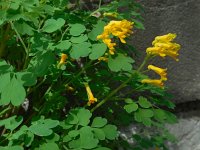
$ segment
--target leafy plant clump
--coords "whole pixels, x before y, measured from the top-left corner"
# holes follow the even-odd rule
[[[94,1],[89,3],[85,1],[78,0],[74,1],[66,0],[1,0],[0,5],[0,115],[0,150],[53,150],[114,150],[120,147],[126,150],[132,149],[137,150],[148,149],[152,148],[157,149],[168,149],[165,145],[165,141],[174,139],[164,126],[167,123],[176,123],[176,117],[169,110],[175,108],[174,104],[170,100],[171,96],[166,93],[166,88],[163,83],[167,80],[167,69],[159,67],[151,62],[157,57],[165,57],[169,56],[178,61],[178,52],[181,46],[173,41],[177,35],[172,33],[161,36],[157,36],[152,43],[152,47],[146,48],[146,56],[143,62],[138,66],[134,59],[128,55],[133,54],[137,57],[138,51],[126,41],[134,35],[134,30],[144,29],[143,20],[140,13],[142,9],[141,5],[132,0]],[[125,139],[120,134],[121,127],[127,127],[131,124],[135,124],[140,129],[135,133]],[[150,70],[155,72],[161,78],[155,79],[151,79],[145,74]],[[132,144],[128,142],[131,138]]]

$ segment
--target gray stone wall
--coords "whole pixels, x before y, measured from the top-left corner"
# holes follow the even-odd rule
[[[168,91],[174,95],[173,101],[177,103],[183,103],[181,102],[200,100],[200,0],[140,0],[140,2],[144,7],[145,12],[143,15],[145,22],[144,23],[146,30],[142,31],[136,31],[132,42],[136,48],[144,53],[146,48],[150,46],[155,36],[164,34],[169,33],[177,33],[176,42],[181,44],[182,47],[180,51],[179,62],[174,61],[173,59],[169,58],[161,59],[163,58],[158,59],[155,65],[160,64],[157,66],[168,68],[168,80],[166,84],[171,89]]]

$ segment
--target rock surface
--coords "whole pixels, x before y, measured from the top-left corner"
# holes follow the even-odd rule
[[[189,101],[193,101],[200,100],[200,37],[200,0],[147,0],[140,0],[140,2],[144,7],[145,12],[143,15],[145,22],[144,23],[146,30],[142,31],[136,31],[134,38],[132,42],[138,50],[145,52],[146,48],[151,46],[151,42],[153,41],[154,37],[158,35],[162,35],[168,33],[177,33],[176,42],[181,44],[182,47],[180,51],[179,62],[177,62],[170,58],[162,59],[158,59],[154,64],[164,68],[168,68],[168,78],[167,85],[170,89],[170,93],[174,94],[174,102],[179,103]]]
[[[189,113],[181,113],[181,115],[179,118],[179,123],[178,123],[174,125],[168,126],[169,131],[175,135],[178,141],[177,144],[169,145],[170,149],[171,150],[200,150],[200,140],[199,142],[200,136],[200,111],[194,111]]]

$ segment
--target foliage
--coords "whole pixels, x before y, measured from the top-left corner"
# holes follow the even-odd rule
[[[128,36],[132,36],[132,28],[141,29],[145,29],[143,25],[143,19],[140,14],[143,10],[140,4],[129,0],[115,0],[108,2],[103,2],[100,0],[91,4],[83,1],[55,0],[1,0],[0,5],[0,112],[0,149],[5,150],[21,150],[25,149],[34,150],[57,150],[61,149],[72,150],[111,150],[116,149],[120,146],[127,150],[132,149],[138,149],[159,148],[168,149],[165,145],[165,140],[174,140],[173,136],[164,127],[165,123],[176,123],[176,117],[169,110],[174,108],[174,104],[169,100],[170,96],[166,92],[165,86],[156,86],[156,84],[146,84],[148,78],[144,73],[145,65],[153,59],[157,53],[152,54],[148,53],[143,62],[139,67],[135,64],[135,60],[129,54],[137,53],[134,47],[126,42]],[[131,146],[120,134],[120,127],[134,124],[143,128],[143,131],[139,131],[130,138],[135,142]],[[171,44],[178,48],[177,44],[171,42],[176,37],[170,34],[166,37],[158,37],[154,46],[158,50],[161,57],[161,51]],[[166,77],[165,70],[161,73],[158,67],[156,71],[159,75]],[[160,38],[164,44],[159,46]],[[109,32],[104,30],[109,26]],[[168,36],[173,36],[170,40]]]

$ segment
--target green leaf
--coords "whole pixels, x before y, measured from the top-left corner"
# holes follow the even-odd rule
[[[72,148],[74,148],[74,150],[79,150],[81,143],[80,137],[79,139],[70,141],[69,143],[69,147]]]
[[[142,121],[145,126],[149,126],[150,127],[152,122],[150,118],[143,118],[143,120]]]
[[[16,116],[12,116],[12,117],[2,120],[0,120],[0,126],[5,126],[5,128],[10,130],[13,131],[15,129],[22,123],[23,119],[21,116],[20,116],[16,118]]]
[[[41,119],[35,122],[33,122],[33,124],[29,127],[29,131],[30,131],[35,134],[39,136],[48,136],[52,134],[53,132],[51,128],[53,128],[59,125],[59,121],[50,119],[46,119],[46,120]]]
[[[85,32],[86,29],[84,25],[80,24],[72,24],[70,30],[69,31],[72,36],[78,36],[82,33]]]
[[[124,106],[124,109],[129,113],[130,113],[137,110],[138,109],[138,105],[137,104],[133,102],[134,103],[129,104]]]
[[[95,41],[97,40],[97,36],[101,34],[103,32],[104,26],[107,24],[103,21],[99,20],[92,30],[88,35],[89,39]]]
[[[99,139],[100,140],[105,140],[105,134],[103,130],[101,129],[95,128],[91,129],[93,130],[95,137]]]
[[[134,25],[136,28],[144,30],[145,28],[143,24],[144,23],[142,23],[139,21],[135,19],[133,19],[134,23]]]
[[[91,127],[94,127],[99,128],[105,126],[107,123],[107,119],[100,117],[95,117],[92,123]]]
[[[24,102],[26,96],[26,92],[24,88],[20,82],[14,77],[13,77],[10,82],[10,83],[7,84],[2,91],[1,95],[1,99],[0,103],[4,105],[10,104],[8,103],[11,102],[14,106],[18,106],[23,103],[23,100]]]
[[[25,147],[29,147],[32,143],[34,140],[34,134],[31,132],[27,132],[25,135],[24,140],[24,144],[27,146]]]
[[[18,81],[21,82],[22,85],[25,86],[32,86],[36,84],[37,82],[37,78],[36,77],[33,73],[29,72],[18,72],[16,73]]]
[[[99,43],[97,44],[93,44],[92,47],[91,54],[89,56],[90,59],[93,60],[97,59],[105,54],[106,50],[107,50],[107,46],[103,43]]]
[[[166,116],[165,111],[164,111],[161,109],[155,109],[153,110],[154,114],[154,118],[159,121],[163,122],[166,118]]]
[[[6,73],[1,75],[0,76],[0,84],[1,82],[0,87],[0,94],[1,92],[6,86],[7,85],[9,84],[11,80],[10,73]]]
[[[150,109],[143,109],[139,108],[137,112],[135,112],[134,117],[137,122],[141,122],[145,125],[147,126],[151,126],[151,121],[152,123],[151,118],[152,116],[153,118],[153,114],[154,115],[152,110]]]
[[[55,143],[50,143],[52,142],[48,143],[44,143],[43,145],[41,145],[39,149],[42,150],[60,150],[57,144]]]
[[[82,127],[79,131],[80,131],[80,136],[81,148],[87,149],[91,149],[96,147],[97,146],[99,141],[97,141],[99,140],[94,138],[94,133],[93,135],[91,127],[87,126],[84,126],[86,127]]]
[[[166,119],[167,122],[173,124],[173,123],[177,123],[177,117],[173,114],[171,112],[165,111]]]
[[[109,56],[108,62],[108,66],[110,69],[110,70],[115,72],[122,71],[128,71],[132,70],[132,63],[134,63],[134,60],[131,58],[124,55],[120,53],[119,52],[117,56],[113,58],[114,57]]]
[[[54,47],[61,50],[61,51],[65,51],[70,49],[69,48],[71,47],[71,42],[68,40],[64,40],[60,42]]]
[[[21,146],[8,146],[4,147],[0,147],[1,150],[23,150],[23,147]]]
[[[45,138],[46,142],[55,142],[59,141],[60,137],[58,134],[54,133],[46,137]]]
[[[79,131],[77,130],[72,130],[68,132],[69,137],[74,138],[78,136],[79,135]]]
[[[53,132],[51,129],[47,128],[45,124],[33,124],[35,125],[31,125],[29,128],[30,131],[36,135],[41,136],[48,136],[52,134]]]
[[[92,116],[92,114],[89,110],[82,108],[83,109],[79,109],[77,115],[78,120],[79,120],[78,124],[83,126],[87,126],[89,124],[91,116]]]
[[[125,101],[128,105],[129,104],[133,103],[133,100],[130,98],[126,98]]]
[[[140,96],[139,99],[138,103],[139,103],[140,106],[144,108],[148,108],[152,106],[150,102],[144,97]]]
[[[68,135],[67,135],[63,137],[63,142],[68,142],[72,140],[72,138]]]
[[[32,72],[37,76],[39,77],[44,75],[46,74],[48,70],[50,65],[51,65],[55,62],[55,58],[54,54],[50,51],[42,51],[44,52],[38,51],[40,52],[36,53],[36,56],[32,58],[28,67],[28,71],[31,72]]]
[[[65,122],[67,124],[74,124],[72,125],[77,124],[78,124],[78,119],[76,115],[77,114],[74,114],[71,110],[69,113],[69,117],[68,115],[67,118]]]
[[[0,74],[4,74],[9,72],[9,73],[13,71],[14,69],[11,65],[7,64],[5,60],[1,59],[0,60]]]
[[[65,24],[65,20],[61,18],[56,19],[58,20],[52,19],[50,19],[46,20],[42,29],[43,32],[51,33],[59,29],[61,29],[61,27]]]
[[[77,37],[71,37],[70,41],[73,43],[82,43],[88,40],[88,36],[85,34],[84,36],[83,34]]]
[[[91,44],[87,42],[82,42],[84,43],[73,44],[72,49],[70,53],[70,56],[75,59],[79,59],[81,57],[87,57],[91,51]]]
[[[107,139],[112,140],[113,140],[118,136],[117,127],[113,125],[107,124],[109,125],[107,125],[103,128],[101,129],[103,130],[105,134]]]
[[[34,33],[34,31],[33,33],[34,29],[26,23],[25,22],[19,23],[20,22],[15,22],[15,24],[14,25],[18,32],[23,35],[27,34],[28,35],[33,35]]]
[[[150,109],[141,109],[140,107],[139,111],[142,116],[142,117],[147,118],[149,118],[153,117],[153,111]]]
[[[109,148],[103,147],[99,147],[94,149],[92,150],[112,150]]]

